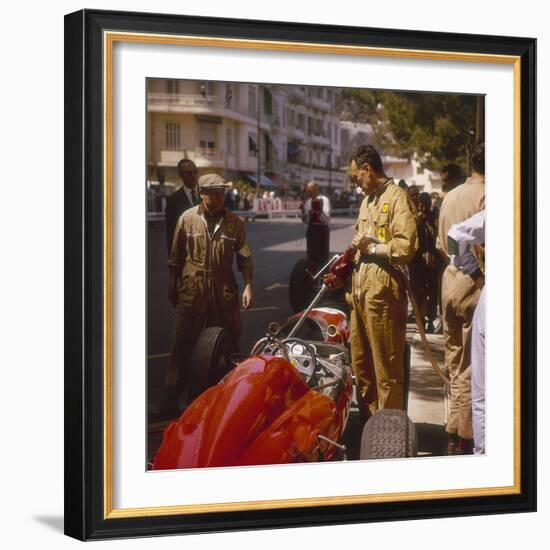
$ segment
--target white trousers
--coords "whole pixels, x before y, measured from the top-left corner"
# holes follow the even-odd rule
[[[485,300],[485,286],[481,292],[475,311],[472,324],[471,349],[471,373],[472,395],[472,422],[474,441],[474,454],[485,454]]]

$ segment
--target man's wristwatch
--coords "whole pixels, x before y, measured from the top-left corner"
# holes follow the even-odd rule
[[[371,255],[375,255],[376,251],[376,248],[377,244],[375,243],[370,243],[368,247],[368,254]]]

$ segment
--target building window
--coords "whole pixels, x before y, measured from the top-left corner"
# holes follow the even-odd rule
[[[167,122],[165,127],[166,145],[166,150],[180,150],[180,124],[176,122]]]
[[[231,155],[234,154],[233,130],[232,128],[231,128],[226,128],[226,147],[227,153]]]
[[[317,135],[322,135],[324,134],[324,130],[323,127],[324,127],[322,119],[316,119],[315,122],[315,130]]]
[[[207,124],[201,124],[199,130],[199,147],[203,149],[214,150],[216,147],[216,125]]]
[[[205,99],[206,97],[207,96],[211,96],[215,95],[215,82],[203,81],[198,84],[199,92]]]
[[[272,115],[273,109],[273,104],[272,95],[270,91],[266,88],[264,87],[263,99],[264,103],[264,113],[270,116]]]
[[[248,145],[249,155],[257,155],[258,151],[257,138],[257,134],[252,132],[250,132],[248,136]]]
[[[166,93],[171,95],[175,95],[179,93],[179,81],[177,80],[166,80]]]
[[[293,163],[299,162],[300,160],[300,149],[298,143],[294,142],[290,141],[292,142],[287,142],[287,158],[288,162]]]
[[[258,115],[257,114],[257,94],[256,89],[254,86],[250,85],[248,87],[248,109],[249,115],[254,116]]]
[[[234,95],[232,86],[230,84],[226,84],[225,102],[226,108],[230,108],[233,100],[233,95]]]
[[[334,141],[337,146],[339,142],[339,136],[338,125],[336,124],[334,124]]]
[[[296,125],[295,115],[295,111],[289,109],[289,124],[291,127],[295,127]]]
[[[305,115],[300,113],[299,115],[298,113],[297,128],[303,131],[305,130]]]

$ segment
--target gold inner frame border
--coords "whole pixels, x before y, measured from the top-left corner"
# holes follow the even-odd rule
[[[103,31],[103,77],[104,167],[103,178],[104,203],[103,207],[104,239],[104,360],[103,364],[104,418],[104,519],[114,519],[222,512],[376,503],[435,499],[509,495],[521,493],[521,432],[520,415],[521,291],[520,271],[521,261],[521,244],[520,240],[521,212],[521,63],[520,56],[374,47],[228,38]],[[514,421],[514,485],[498,487],[361,495],[269,500],[119,509],[113,509],[112,422],[113,395],[112,386],[113,363],[112,358],[112,296],[113,288],[112,265],[113,241],[112,225],[113,205],[112,143],[113,125],[113,47],[116,42],[265,50],[310,53],[452,61],[505,64],[513,65],[514,97],[514,225],[519,230],[515,231],[514,252]]]

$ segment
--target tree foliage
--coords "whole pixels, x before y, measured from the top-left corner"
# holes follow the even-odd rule
[[[469,148],[474,144],[476,125],[476,96],[459,94],[381,91],[369,90],[347,90],[344,94],[344,108],[347,118],[370,123],[373,127],[376,145],[386,154],[409,158],[416,153],[418,159],[426,168],[437,169],[450,162],[456,163],[466,168]]]

